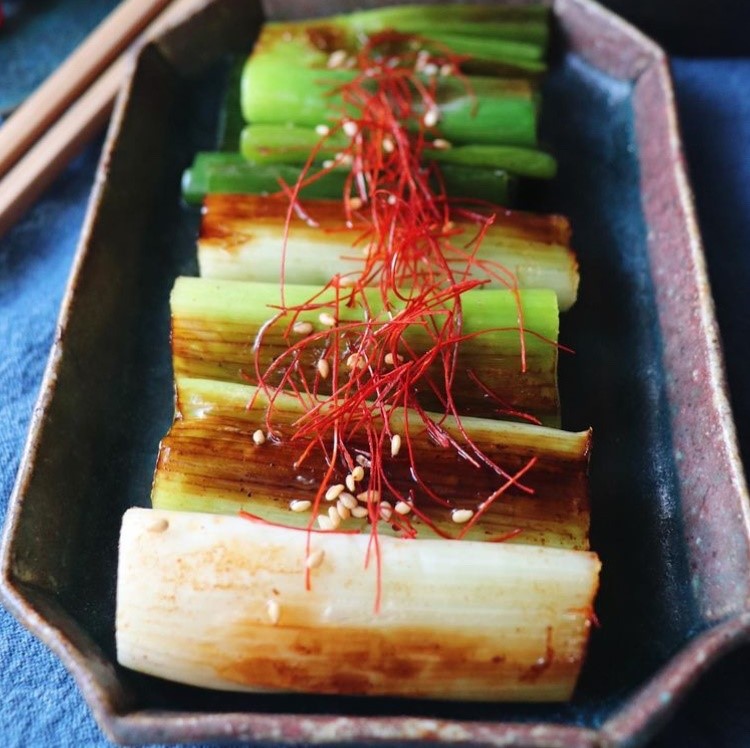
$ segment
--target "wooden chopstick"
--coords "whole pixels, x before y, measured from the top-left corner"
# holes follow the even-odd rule
[[[92,83],[101,72],[122,52],[160,11],[168,4],[170,0],[126,0],[108,16],[46,81],[20,106],[0,129],[0,177],[6,173],[44,132]]]
[[[117,94],[129,67],[131,56],[125,51],[108,66],[89,63],[89,69],[105,70],[100,76],[67,110],[4,176],[0,182],[0,236],[5,233],[63,169],[89,139],[103,126],[110,114]],[[149,24],[144,32],[137,40],[139,44],[182,20],[204,5],[206,0],[161,0],[162,12]],[[101,36],[95,48],[103,59],[112,61],[111,48]],[[24,112],[24,118],[37,133],[45,128],[30,114]],[[111,36],[112,45],[122,51],[121,34]],[[1,134],[26,107],[25,103],[0,130]],[[91,36],[98,35],[101,28],[109,25],[110,16]],[[45,110],[40,119],[49,118],[49,110]],[[49,84],[47,80],[32,99]],[[140,0],[139,5],[144,6],[146,0]],[[82,46],[88,46],[91,37]],[[129,5],[135,1],[130,0],[124,5]]]

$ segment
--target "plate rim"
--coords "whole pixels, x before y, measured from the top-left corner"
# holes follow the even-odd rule
[[[660,670],[644,683],[598,729],[546,722],[528,723],[446,720],[407,716],[395,717],[264,714],[248,712],[214,713],[128,711],[127,695],[111,691],[117,680],[112,667],[112,683],[105,683],[90,672],[91,661],[58,626],[44,618],[24,596],[24,583],[16,578],[13,567],[15,541],[25,494],[34,471],[47,411],[57,392],[57,374],[64,351],[64,332],[76,298],[79,277],[86,260],[100,202],[104,197],[110,157],[127,117],[135,73],[143,51],[158,44],[158,37],[133,56],[127,81],[117,99],[58,318],[55,335],[8,508],[0,552],[0,598],[13,615],[57,655],[74,678],[102,730],[113,740],[127,744],[167,740],[192,741],[216,738],[247,739],[288,743],[303,741],[320,742],[323,734],[327,742],[391,741],[474,742],[485,745],[586,747],[632,745],[645,741],[665,722],[680,700],[712,664],[750,638],[750,613],[746,602],[737,609],[704,611],[711,626],[690,640]],[[591,0],[554,0],[554,13],[577,13],[630,38],[638,54],[622,61],[622,68],[634,84],[651,76],[655,90],[660,91],[667,116],[665,133],[674,156],[671,165],[692,264],[691,275],[698,289],[694,308],[699,314],[706,351],[705,374],[726,463],[731,472],[727,479],[744,509],[744,538],[750,537],[750,501],[728,396],[720,340],[693,199],[684,162],[667,56],[658,45],[617,16]],[[649,255],[659,238],[649,235]],[[204,6],[220,5],[223,0],[209,0]]]

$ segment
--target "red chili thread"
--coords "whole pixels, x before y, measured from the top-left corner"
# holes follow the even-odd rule
[[[518,483],[518,480],[534,466],[539,459],[535,456],[528,461],[526,465],[513,476],[502,486],[485,499],[480,505],[478,509],[459,534],[458,539],[463,538],[471,528],[490,507],[495,500],[509,489],[513,485]]]
[[[484,542],[501,543],[513,539],[518,536],[523,532],[521,528],[516,528],[502,535],[498,536],[494,536],[486,539]]]
[[[258,515],[253,514],[244,510],[239,510],[238,515],[240,518],[268,526],[305,532],[319,533],[323,533],[327,534],[331,533],[343,535],[353,535],[362,534],[360,529],[324,530],[320,529],[292,526],[287,524],[274,522],[263,518]]]
[[[335,91],[343,103],[339,116],[309,155],[294,186],[279,184],[289,201],[281,248],[281,302],[276,315],[260,328],[254,344],[254,369],[259,391],[267,396],[266,426],[272,434],[275,397],[284,389],[298,399],[304,410],[289,438],[308,442],[294,465],[299,466],[317,445],[324,453],[328,467],[316,495],[308,528],[307,552],[322,498],[336,470],[352,470],[355,463],[349,444],[355,436],[367,438],[370,467],[366,490],[379,498],[385,489],[401,500],[407,500],[389,481],[383,457],[392,436],[391,417],[398,411],[403,412],[402,448],[406,453],[415,489],[446,508],[454,505],[431,488],[416,465],[410,414],[438,446],[453,450],[476,469],[485,466],[507,481],[484,501],[457,537],[461,538],[509,487],[534,492],[519,481],[537,462],[536,456],[512,477],[481,450],[464,428],[453,393],[460,345],[487,332],[463,334],[462,296],[494,279],[513,293],[516,302],[521,372],[527,372],[526,334],[545,339],[525,327],[517,279],[508,268],[476,256],[498,208],[484,201],[448,198],[438,165],[423,166],[422,154],[440,124],[425,123],[423,115],[437,110],[439,78],[418,75],[426,59],[414,50],[392,56],[388,49],[407,49],[420,38],[388,31],[373,35],[356,54],[355,77]],[[313,226],[317,222],[299,200],[302,189],[344,163],[351,163],[342,197],[347,227],[362,227],[358,239],[368,248],[360,275],[343,295],[338,276],[303,304],[287,305],[285,263],[292,218],[295,214]],[[333,329],[314,333],[294,342],[264,370],[260,363],[260,352],[269,328],[284,319],[287,340],[300,314],[328,310],[338,319],[343,309],[358,309],[362,320],[340,319]],[[382,562],[378,530],[381,519],[380,498],[367,503],[371,532],[364,564],[367,568],[374,557],[377,579],[376,612],[381,602]],[[320,349],[330,361],[330,394],[321,393],[321,378],[305,369],[302,353]],[[349,143],[329,166],[316,167],[317,158],[329,137],[350,130]],[[477,231],[463,247],[454,243],[451,218],[475,223]],[[445,411],[436,420],[417,402],[415,387],[431,392]],[[429,58],[439,68],[448,64],[456,72],[465,59],[440,46]],[[404,337],[406,329],[421,328],[431,342],[423,353],[415,351]],[[418,507],[414,490],[407,498],[415,517],[440,536],[450,538]],[[408,538],[418,533],[408,518],[390,517],[390,524]],[[382,315],[374,315],[365,287],[376,286]],[[537,419],[507,406],[500,412],[535,423]],[[449,433],[441,424],[451,417],[462,441]],[[468,375],[485,393],[499,400],[471,371]],[[471,97],[469,80],[455,72]],[[331,435],[332,449],[330,454],[323,435]],[[281,380],[274,386],[269,381],[281,371]],[[333,289],[333,301],[322,295]],[[432,376],[436,365],[442,376]],[[341,371],[347,359],[350,371]],[[499,539],[513,538],[517,530]]]

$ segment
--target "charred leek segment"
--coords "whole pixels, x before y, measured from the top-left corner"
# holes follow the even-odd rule
[[[467,262],[477,230],[476,224],[456,223],[445,232],[442,249],[455,272],[460,275],[467,269],[469,278],[487,279],[489,287],[502,287],[514,278],[520,288],[550,288],[557,294],[560,310],[565,311],[575,302],[579,278],[576,258],[570,247],[570,229],[567,219],[553,215],[540,216],[518,212],[497,212],[494,222],[486,232],[476,254],[476,262]],[[200,270],[203,277],[266,282],[278,281],[282,272],[279,252],[289,211],[288,200],[268,197],[213,195],[205,200],[198,249]],[[363,217],[353,216],[349,227],[340,201],[306,201],[305,209],[315,226],[297,216],[292,217],[286,248],[285,277],[287,283],[325,286],[336,274],[355,278],[362,273],[362,250],[368,247],[368,223]],[[369,283],[376,283],[375,277],[369,277]]]
[[[275,125],[249,125],[242,130],[240,150],[249,162],[260,164],[286,163],[303,166],[315,150],[318,161],[335,160],[338,154],[348,147],[350,141],[341,130],[337,131],[321,141],[320,135],[312,128]],[[537,149],[503,145],[465,145],[453,146],[445,139],[438,138],[431,141],[423,154],[426,161],[435,161],[441,164],[450,164],[476,168],[501,169],[513,175],[540,178],[553,178],[556,172],[556,161],[551,155]]]
[[[479,77],[469,77],[466,81],[450,76],[440,79],[436,85],[435,97],[438,109],[437,119],[441,136],[454,144],[462,143],[508,145],[536,147],[538,98],[534,87],[526,81]],[[336,92],[340,87],[355,80],[355,73],[344,70],[318,69],[295,67],[290,71],[294,58],[267,57],[259,47],[248,59],[242,77],[242,108],[246,121],[255,124],[290,124],[312,127],[355,113]],[[426,114],[421,103],[415,103],[414,113]]]
[[[235,517],[133,509],[126,512],[121,533],[116,622],[118,662],[135,670],[191,685],[230,690],[276,690],[476,700],[556,701],[570,698],[588,640],[592,602],[598,585],[599,562],[594,554],[530,546],[446,541],[407,542],[381,537],[382,577],[377,581],[374,567],[363,568],[369,536],[314,532],[309,542],[306,532],[267,526]],[[379,615],[373,615],[372,603],[380,585],[382,600]],[[300,582],[307,570],[310,575],[310,590]]]
[[[197,154],[192,166],[184,172],[182,180],[182,194],[188,203],[200,203],[206,195],[215,194],[237,195],[241,194],[264,195],[280,194],[284,185],[294,185],[301,176],[300,166],[285,164],[259,164],[249,163],[240,153],[206,152]],[[345,192],[346,170],[336,169],[323,174],[300,191],[300,197],[307,199],[341,199]]]
[[[461,419],[461,430],[455,419],[432,413],[431,420],[460,444],[466,434],[481,451],[511,475],[517,475],[533,458],[534,464],[517,483],[511,485],[482,511],[482,503],[508,481],[486,465],[473,466],[449,447],[440,447],[428,435],[420,419],[410,413],[408,429],[403,409],[389,416],[390,431],[398,435],[400,449],[384,458],[385,476],[395,492],[383,494],[379,531],[401,535],[405,529],[416,530],[415,538],[457,537],[464,527],[453,520],[456,511],[482,514],[463,537],[474,540],[506,538],[510,541],[587,550],[589,518],[586,475],[590,442],[590,432],[572,433],[530,425],[473,418]],[[259,430],[266,433],[268,398],[254,387],[211,380],[177,379],[177,420],[161,444],[152,494],[153,508],[235,514],[243,510],[282,526],[307,527],[316,515],[326,515],[331,507],[342,513],[341,528],[367,530],[371,519],[364,484],[341,503],[341,493],[315,507],[321,476],[327,473],[323,455],[316,451],[299,467],[295,463],[312,441],[288,439],[307,410],[297,398],[286,394],[277,397],[273,405],[273,422],[281,438],[256,443],[252,436]],[[445,498],[447,506],[421,491],[411,475],[412,464],[435,496]],[[331,476],[327,487],[340,486],[344,490],[347,471],[338,468]],[[351,442],[360,455],[370,454],[365,438]],[[398,503],[396,495],[411,496],[414,504]],[[398,505],[395,525],[391,508]],[[331,433],[319,434],[330,441]]]
[[[544,49],[548,43],[550,9],[544,5],[508,6],[440,4],[428,5],[408,5],[385,7],[374,10],[363,11],[335,17],[335,22],[345,24],[350,31],[360,34],[365,33],[371,34],[392,28],[403,33],[412,33],[425,37],[443,34],[478,37],[526,43]]]
[[[198,203],[208,194],[243,194],[266,195],[280,194],[285,186],[295,185],[302,176],[301,166],[284,163],[265,163],[249,162],[239,153],[198,153],[192,166],[184,172],[182,184],[183,196],[188,203]],[[482,200],[495,204],[503,205],[509,202],[514,184],[511,176],[502,169],[463,166],[459,164],[443,164],[440,168],[440,183],[450,196]],[[347,168],[334,168],[324,171],[316,171],[314,177],[300,189],[299,197],[306,199],[341,199],[346,192]]]
[[[419,39],[421,49],[436,52],[448,47],[462,57],[461,67],[465,71],[479,71],[492,74],[525,76],[536,75],[544,71],[544,55],[548,33],[548,11],[522,9],[472,8],[453,5],[442,5],[431,9],[423,16],[424,6],[406,6],[373,10],[298,23],[268,23],[259,44],[264,54],[289,56],[292,50],[296,59],[311,67],[327,67],[331,54],[354,55],[364,39],[387,38],[389,54],[404,54],[411,51],[411,36]]]
[[[257,383],[256,372],[267,371],[266,386],[304,386],[297,380],[287,378],[287,362],[294,360],[303,371],[314,373],[321,355],[329,359],[330,377],[315,379],[320,392],[330,392],[332,383],[349,377],[352,366],[362,361],[362,379],[355,380],[355,388],[361,392],[371,368],[386,370],[388,350],[355,350],[348,346],[363,330],[376,331],[392,318],[384,312],[380,289],[365,289],[354,299],[342,289],[288,285],[285,290],[285,309],[304,306],[314,297],[315,306],[297,314],[277,311],[281,305],[280,283],[250,283],[182,277],[177,280],[171,297],[173,362],[175,375]],[[517,292],[479,289],[463,294],[459,354],[451,391],[460,411],[469,415],[512,416],[521,412],[535,417],[548,425],[559,425],[559,414],[556,378],[557,358],[558,310],[555,293],[548,289]],[[419,316],[397,328],[399,339],[397,354],[407,364],[432,350],[431,317]],[[422,377],[410,384],[426,408],[442,411],[445,377],[442,357],[437,357]],[[291,352],[293,344],[308,337],[307,344]],[[524,321],[524,333],[519,332],[519,307]],[[398,313],[400,301],[394,297],[392,314]],[[333,326],[323,321],[323,315],[336,322]],[[366,311],[361,300],[364,295],[370,311]],[[521,368],[522,349],[527,367]]]

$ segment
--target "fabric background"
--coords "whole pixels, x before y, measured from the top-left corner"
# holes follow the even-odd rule
[[[746,59],[674,59],[673,66],[681,123],[726,353],[728,375],[745,464],[750,464],[750,364],[746,349],[750,340],[750,121],[750,57]],[[53,335],[57,314],[86,207],[102,139],[88,146],[20,224],[0,241],[0,522],[5,514]],[[56,657],[0,609],[0,744],[4,746],[110,746],[99,730],[72,681]],[[65,2],[5,2],[9,26],[0,32],[0,113],[10,111],[114,5],[114,0],[69,0]],[[750,744],[750,648],[741,650],[718,665],[691,696],[653,744],[659,748],[738,748]]]

